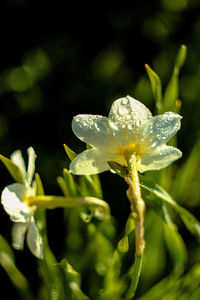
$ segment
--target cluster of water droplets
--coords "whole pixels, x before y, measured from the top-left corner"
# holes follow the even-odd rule
[[[180,128],[180,121],[181,117],[177,114],[171,112],[167,112],[162,115],[159,115],[154,117],[150,120],[147,122],[142,131],[142,136],[146,139],[147,139],[151,149],[152,149],[168,142],[168,141],[172,136],[176,134],[176,133]]]
[[[151,114],[150,112],[143,104],[129,96],[126,97],[122,98],[121,98],[115,101],[111,109],[110,116],[109,114],[109,119],[113,120],[114,121],[118,124],[118,127],[131,130],[136,130],[140,127],[142,123],[146,121],[146,120]]]
[[[97,115],[83,115],[83,114],[75,117],[73,121],[73,126],[75,129],[75,130],[79,129],[83,131],[87,131],[95,129],[97,131],[105,134],[109,132],[109,129],[107,125],[108,122],[106,117],[104,117]]]

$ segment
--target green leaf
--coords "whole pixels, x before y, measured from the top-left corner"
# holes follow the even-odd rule
[[[164,229],[166,244],[172,258],[174,266],[174,271],[178,274],[183,272],[184,268],[187,258],[187,252],[186,247],[182,238],[177,229],[177,227],[176,225],[172,223],[170,224],[164,223]]]
[[[125,235],[129,235],[135,228],[135,223],[133,218],[129,216],[129,217],[126,223],[125,230]]]
[[[66,186],[66,188],[68,191],[69,196],[73,197],[77,196],[77,188],[76,184],[74,180],[74,178],[70,172],[69,173],[68,169],[64,168],[63,171],[63,176]]]
[[[184,63],[186,58],[187,50],[186,46],[184,45],[182,45],[179,50],[175,61],[174,68],[171,78],[168,84],[164,94],[163,107],[164,105],[164,111],[169,111],[169,110],[173,111],[177,111],[176,106],[176,101],[178,100],[179,88],[179,74],[180,70]]]
[[[65,196],[67,197],[71,196],[69,194],[69,191],[66,185],[66,183],[63,177],[59,176],[58,178],[57,176],[57,181],[60,188]]]
[[[48,293],[47,299],[54,299],[58,300],[67,299],[65,291],[65,288],[64,277],[60,269],[56,268],[56,266],[57,262],[55,257],[48,245],[46,234],[43,236],[44,256],[44,260],[39,260],[38,264],[39,264],[40,275],[42,279],[42,283],[44,287],[44,288]]]
[[[32,300],[34,299],[28,282],[26,278],[19,270],[16,266],[15,264],[15,260],[13,251],[10,246],[4,238],[0,235],[0,264],[3,268],[9,277],[14,286],[15,286],[20,293],[22,297],[23,300],[28,299]]]
[[[129,245],[128,236],[124,236],[118,243],[117,249],[121,252],[124,253],[128,251],[129,249]]]
[[[156,102],[156,106],[159,113],[162,107],[162,86],[161,81],[158,75],[152,70],[148,64],[145,64],[145,67],[151,83],[152,92],[155,100]]]
[[[99,198],[103,198],[103,196],[101,186],[98,175],[84,175],[86,176],[81,176],[79,179],[79,192],[81,196],[91,196]]]
[[[8,243],[3,237],[4,236],[0,235],[0,253],[4,252],[5,253],[6,253],[14,263],[15,260],[14,253],[12,249]]]
[[[35,178],[37,187],[37,191],[36,194],[39,195],[44,195],[45,194],[44,191],[43,185],[40,177],[38,173],[35,173]]]
[[[181,69],[185,62],[187,54],[187,49],[186,45],[183,44],[183,46],[182,44],[177,54],[177,56],[175,62],[175,69],[176,67],[179,71]]]
[[[126,297],[125,295],[125,300],[132,300],[135,295],[135,294],[138,284],[141,272],[142,266],[142,264],[143,256],[141,256],[135,255],[135,260],[133,265],[130,270],[129,275],[131,279],[131,283],[127,292]]]
[[[72,150],[65,144],[63,145],[67,155],[69,158],[71,162],[74,158],[75,158],[77,154]]]
[[[199,196],[200,189],[198,189],[199,185],[198,170],[199,170],[200,162],[200,154],[199,156],[200,148],[200,138],[198,138],[197,142],[191,152],[188,159],[186,161],[181,167],[178,171],[173,186],[173,193],[178,202],[184,202],[185,200],[186,199],[190,201],[190,206],[196,200],[197,203],[199,203],[199,199],[198,194]],[[197,182],[197,188],[195,189],[192,188],[195,182]]]
[[[2,155],[0,155],[0,159],[7,169],[11,175],[15,180],[15,181],[19,183],[24,184],[24,177],[22,173],[21,172],[20,168],[11,160],[7,158]]]
[[[67,259],[63,259],[60,263],[56,264],[59,266],[63,269],[67,280],[69,284],[69,288],[71,289],[72,293],[75,297],[75,299],[80,300],[90,300],[90,299],[81,289],[81,278],[79,273],[68,263]]]
[[[184,208],[177,204],[167,192],[162,188],[158,185],[154,183],[149,179],[143,175],[139,175],[140,181],[140,185],[145,189],[151,192],[159,198],[161,199],[164,204],[167,204],[174,208],[176,212],[177,212],[188,229],[193,235],[195,235],[199,242],[200,242],[200,224],[196,218],[188,211]],[[152,202],[155,202],[155,199],[151,199]]]

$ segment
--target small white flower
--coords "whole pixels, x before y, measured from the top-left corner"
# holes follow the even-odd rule
[[[32,185],[32,181],[35,169],[35,160],[36,156],[33,148],[29,146],[28,150],[28,154],[29,158],[27,172],[26,170],[24,161],[20,150],[15,151],[11,156],[11,160],[17,165],[20,170],[22,177],[24,180],[24,184],[16,183],[9,185],[5,187],[2,193],[1,198],[2,205],[4,206],[5,211],[9,214],[12,221],[17,223],[13,225],[12,236],[13,246],[15,249],[22,250],[24,245],[24,241],[26,232],[27,232],[27,243],[29,248],[34,255],[39,258],[43,259],[43,250],[42,239],[40,235],[34,219],[34,212],[35,208],[29,206],[27,200],[29,196],[34,196],[36,193],[36,187],[33,181]]]
[[[127,154],[135,153],[137,160],[137,167],[139,172],[164,168],[182,156],[182,152],[178,149],[174,147],[165,145],[174,134],[180,129],[180,121],[182,117],[178,114],[171,112],[167,112],[163,114],[153,117],[148,108],[139,101],[128,96],[117,100],[112,105],[108,118],[100,115],[90,115],[86,114],[78,115],[73,119],[72,126],[73,131],[78,138],[93,147],[81,153],[73,160],[70,166],[70,171],[74,174],[80,175],[87,174],[95,174],[100,173],[109,169],[108,161],[114,161],[122,165],[127,165],[126,158]]]

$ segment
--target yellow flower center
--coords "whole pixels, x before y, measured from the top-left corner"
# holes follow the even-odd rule
[[[145,146],[140,144],[136,142],[135,143],[131,143],[125,146],[122,146],[117,149],[117,155],[120,155],[121,159],[124,161],[124,165],[127,165],[127,156],[129,156],[131,154],[135,154],[137,160],[142,154],[144,154],[146,150],[146,148]]]

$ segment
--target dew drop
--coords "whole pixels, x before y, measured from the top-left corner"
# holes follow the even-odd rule
[[[151,146],[151,148],[154,148],[158,146],[160,142],[158,140],[154,142]]]
[[[138,119],[137,118],[135,123],[136,127],[139,127],[141,125],[141,121]]]
[[[128,101],[128,99],[127,98],[123,98],[122,103],[123,105],[127,105]]]
[[[98,132],[107,133],[108,131],[107,125],[103,123],[98,123],[98,121],[95,125],[96,128]]]
[[[111,130],[117,131],[119,129],[117,125],[115,124],[117,123],[112,122],[114,121],[109,120],[109,124],[108,122],[110,129],[111,127]]]
[[[128,110],[125,106],[121,105],[118,107],[118,114],[121,116],[123,116],[127,114],[128,112]]]
[[[128,125],[128,129],[131,130],[133,130],[134,126],[134,124],[133,123],[129,123]]]

